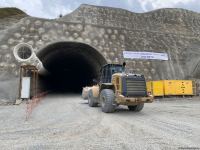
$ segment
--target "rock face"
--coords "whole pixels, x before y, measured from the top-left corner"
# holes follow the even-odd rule
[[[107,63],[121,63],[126,60],[127,64],[127,68],[131,71],[144,74],[147,80],[172,79],[200,79],[200,14],[190,11],[182,9],[163,9],[141,14],[131,12],[126,10],[106,7],[102,7],[87,5],[81,5],[80,7],[70,14],[58,19],[52,20],[43,19],[31,17],[26,17],[16,22],[16,20],[9,22],[7,17],[6,25],[1,25],[6,21],[1,21],[0,28],[1,32],[0,39],[0,99],[5,99],[14,100],[17,94],[18,81],[19,69],[19,65],[14,58],[12,52],[14,46],[21,42],[29,43],[34,48],[36,53],[38,54],[49,45],[61,42],[68,42],[83,43],[92,47],[104,57]],[[124,50],[131,51],[140,51],[163,52],[167,53],[169,57],[169,61],[149,60],[136,60],[124,59],[122,54]]]
[[[18,23],[20,19],[21,19],[28,16],[29,15],[27,15],[22,11],[16,8],[1,8],[0,11],[0,30],[4,30],[8,28],[16,23]]]

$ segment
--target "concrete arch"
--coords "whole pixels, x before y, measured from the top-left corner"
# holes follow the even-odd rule
[[[67,91],[72,92],[79,92],[83,86],[90,85],[92,84],[92,79],[94,78],[98,78],[99,76],[99,71],[101,66],[105,64],[106,64],[106,60],[96,49],[89,45],[83,43],[75,42],[57,42],[49,45],[40,50],[37,55],[43,64],[46,69],[48,70],[49,74],[45,76],[41,77],[41,82],[43,87],[47,90],[51,90],[55,92],[59,91],[60,92],[64,91],[63,92]]]

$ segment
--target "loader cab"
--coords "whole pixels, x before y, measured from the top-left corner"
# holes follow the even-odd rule
[[[100,83],[111,83],[112,77],[113,74],[116,73],[122,73],[123,71],[124,66],[119,64],[107,64],[103,66],[100,71]]]

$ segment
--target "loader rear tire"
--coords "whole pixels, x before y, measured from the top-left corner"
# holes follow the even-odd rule
[[[97,107],[98,105],[97,101],[96,103],[96,98],[94,98],[92,91],[93,90],[89,90],[88,95],[88,103],[90,107]]]
[[[100,96],[101,107],[103,112],[107,113],[111,113],[115,111],[115,107],[116,107],[114,104],[115,97],[114,94],[113,90],[109,89],[105,89],[101,91]]]
[[[143,109],[144,105],[144,103],[140,103],[142,104],[138,104],[134,106],[128,106],[129,110],[132,111],[139,112]]]

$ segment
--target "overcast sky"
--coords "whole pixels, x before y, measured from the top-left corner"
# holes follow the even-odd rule
[[[0,0],[0,7],[15,7],[19,8],[24,11],[28,14],[32,16],[44,18],[57,18],[60,14],[64,14],[64,15],[71,12],[84,3],[84,4],[88,4],[104,6],[108,6],[126,9],[135,12],[145,12],[160,8],[183,8],[195,11],[200,13],[200,0]]]

